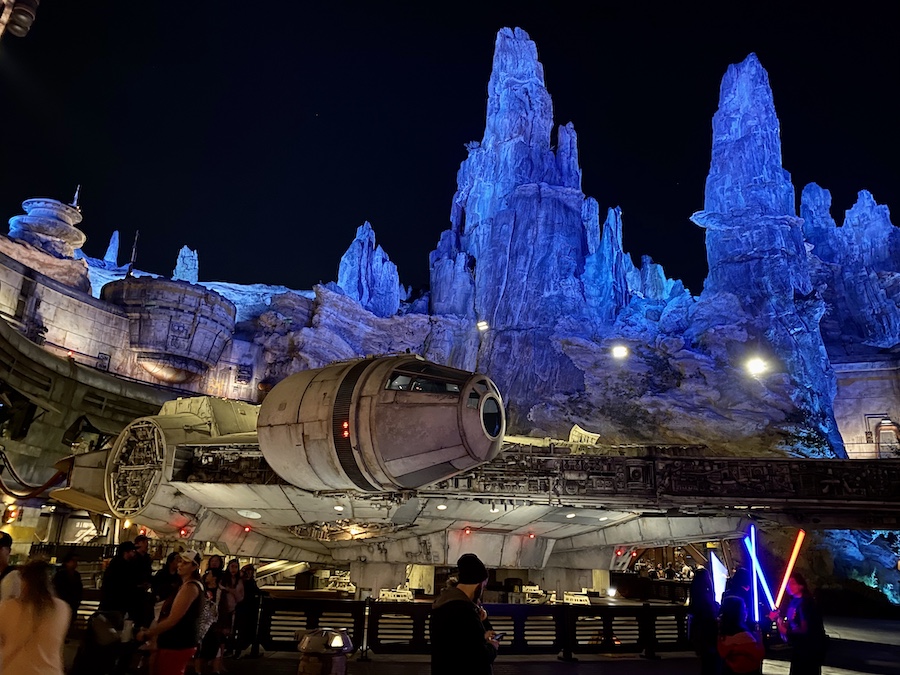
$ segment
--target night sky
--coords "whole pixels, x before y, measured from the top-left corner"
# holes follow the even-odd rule
[[[465,142],[483,137],[487,87],[496,31],[503,26],[522,26],[536,42],[558,123],[573,122],[578,133],[584,192],[602,205],[623,207],[625,248],[637,261],[647,253],[698,294],[706,271],[703,231],[687,219],[701,207],[720,80],[728,65],[755,51],[769,74],[781,123],[785,167],[792,173],[797,195],[810,180],[832,190],[838,223],[864,187],[880,202],[900,209],[899,116],[900,52],[896,20],[888,9],[831,17],[819,10],[795,13],[687,16],[588,3],[590,11],[558,3],[351,3],[286,0],[268,2],[156,2],[43,0],[32,33],[23,40],[6,35],[0,44],[0,213],[4,220],[21,212],[20,201],[36,195],[68,200],[81,182],[86,254],[102,258],[112,230],[121,232],[120,262],[127,262],[135,230],[141,230],[137,267],[169,275],[182,244],[199,250],[201,280],[280,284],[301,290],[337,278],[337,267],[358,226],[368,219],[404,282],[418,288],[428,284],[428,254],[449,224],[450,204]]]

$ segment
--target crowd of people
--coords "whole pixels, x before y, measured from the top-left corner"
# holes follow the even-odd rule
[[[160,569],[154,573],[147,536],[141,535],[134,540],[121,543],[103,573],[98,611],[92,616],[69,675],[124,675],[143,661],[150,675],[182,675],[192,660],[196,675],[224,672],[224,658],[240,656],[255,642],[260,591],[256,582],[254,565],[241,565],[236,558],[226,564],[222,557],[214,554],[206,562],[202,576],[203,558],[198,551],[171,552]],[[76,554],[66,554],[54,575],[48,562],[37,560],[16,568],[8,563],[13,540],[8,533],[0,533],[0,662],[3,672],[24,675],[63,675],[62,648],[83,598],[83,587]],[[205,611],[212,619],[204,635],[198,634],[200,613]]]
[[[753,599],[751,575],[745,568],[737,568],[729,579],[720,605],[716,600],[712,577],[707,569],[697,568],[691,584],[689,606],[689,637],[700,659],[701,675],[761,675],[767,639],[779,639],[790,647],[790,675],[820,675],[827,645],[827,640],[822,619],[803,576],[795,571],[789,578],[787,586],[788,599],[779,609],[760,615],[769,621],[765,626],[753,619]],[[767,630],[774,625],[778,631]]]

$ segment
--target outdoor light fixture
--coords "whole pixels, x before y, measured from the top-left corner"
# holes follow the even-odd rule
[[[441,511],[445,510],[448,508],[446,504],[440,503],[442,504],[438,504],[436,508]]]
[[[613,357],[617,359],[622,359],[628,357],[629,351],[627,347],[623,345],[616,345],[612,347],[611,353]]]
[[[483,332],[488,330],[489,329],[489,325],[487,321],[482,320],[477,322],[476,326],[478,330]]]
[[[754,376],[759,375],[766,371],[768,367],[767,363],[762,359],[758,357],[753,357],[746,362],[746,368],[749,373]]]

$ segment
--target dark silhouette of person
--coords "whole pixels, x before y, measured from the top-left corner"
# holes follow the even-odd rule
[[[821,615],[804,578],[800,573],[794,572],[789,579],[786,592],[790,595],[790,601],[783,605],[781,613],[776,610],[769,615],[770,619],[776,620],[780,634],[792,648],[790,675],[820,675],[827,647],[828,640]]]
[[[701,662],[701,675],[719,675],[721,661],[717,650],[718,628],[718,603],[716,602],[711,575],[706,568],[698,568],[691,583],[688,614],[689,614],[689,638]]]
[[[79,607],[83,597],[83,585],[81,576],[77,569],[79,560],[76,553],[68,552],[62,560],[62,565],[56,572],[53,578],[53,585],[58,597],[67,603],[71,609],[71,621],[74,622]]]
[[[483,563],[475,554],[467,553],[458,559],[458,583],[445,589],[435,601],[430,619],[431,653],[431,675],[490,675],[499,646],[494,630],[485,630],[483,613],[478,603],[488,579],[488,573]]]

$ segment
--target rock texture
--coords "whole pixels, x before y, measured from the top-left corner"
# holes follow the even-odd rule
[[[739,324],[745,335],[728,347],[733,358],[746,359],[756,355],[767,361],[776,380],[760,377],[760,382],[771,390],[786,385],[795,410],[786,410],[785,449],[812,455],[845,454],[831,408],[837,386],[818,327],[825,305],[811,283],[800,218],[795,213],[793,185],[781,162],[780,130],[767,74],[753,53],[741,63],[730,66],[722,82],[719,108],[714,117],[712,161],[706,185],[705,208],[691,218],[706,230],[706,246],[710,272],[700,302],[716,302],[715,295],[731,295],[745,320]],[[729,322],[729,315],[719,316],[715,323]]]
[[[395,315],[399,310],[402,291],[396,266],[391,261],[380,245],[376,246],[374,232],[369,222],[365,222],[358,230],[355,238],[341,260],[339,269],[337,286],[348,296],[379,317],[389,317]]]
[[[891,350],[900,344],[900,232],[891,222],[888,207],[878,204],[868,191],[860,191],[856,204],[846,213],[842,227],[837,227],[831,215],[831,196],[829,191],[812,182],[803,189],[801,204],[804,236],[810,248],[810,264],[816,285],[823,290],[827,310],[822,321],[822,334],[829,352],[833,358],[876,354],[883,350]]]
[[[179,252],[175,268],[172,274],[172,280],[177,281],[185,281],[196,284],[199,278],[199,266],[198,251],[193,250],[184,245]]]

